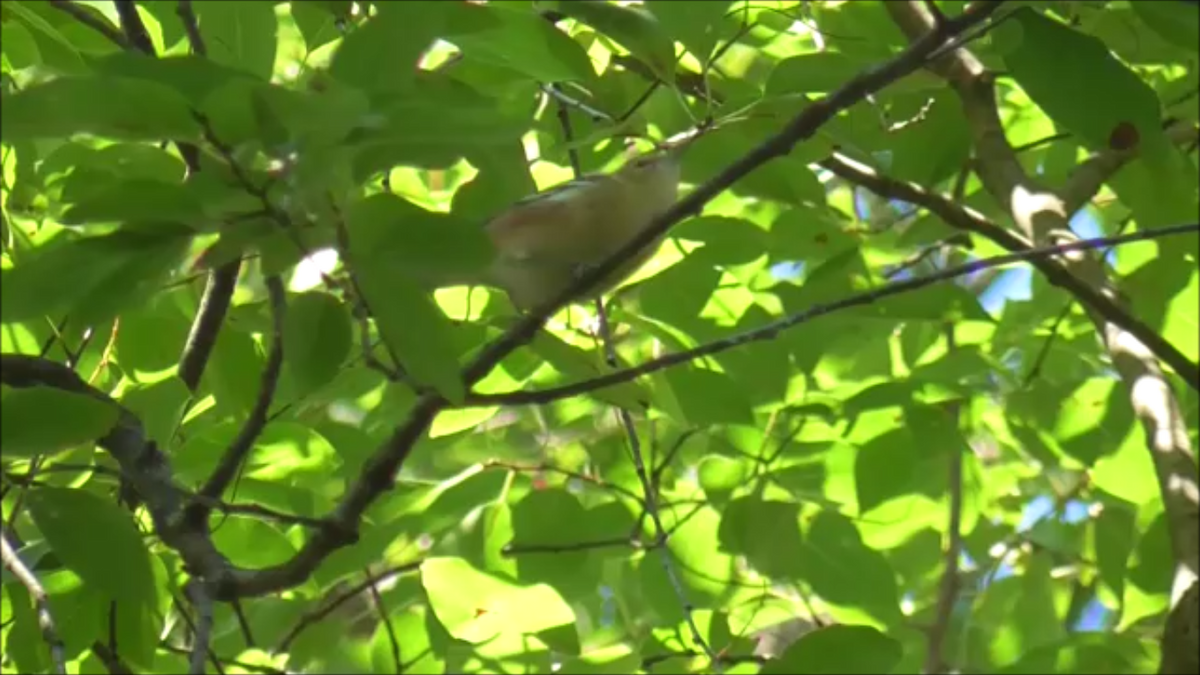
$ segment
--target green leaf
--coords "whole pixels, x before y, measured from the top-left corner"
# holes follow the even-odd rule
[[[181,308],[181,304],[190,291],[185,288],[154,296],[150,302],[122,313],[115,343],[117,360],[125,372],[130,374],[159,372],[177,365],[191,326],[191,319]]]
[[[744,393],[725,373],[689,366],[682,366],[666,370],[665,379],[687,423],[696,426],[711,424],[749,424],[753,422],[753,415]]]
[[[114,222],[127,223],[141,221],[172,221],[198,226],[205,222],[205,204],[198,192],[187,185],[166,183],[156,180],[133,180],[117,182],[93,193],[68,208],[61,218],[62,224],[77,225],[95,222]]]
[[[719,570],[728,570],[730,565],[736,565],[735,556],[715,545],[721,523],[721,515],[711,505],[663,509],[663,525],[672,533],[668,543],[670,553],[678,564],[676,570],[687,595],[692,602],[702,607],[708,598],[716,598],[731,590],[727,574],[723,576]],[[683,609],[673,583],[667,578],[660,555],[666,554],[661,550],[643,556],[638,564],[637,584],[639,592],[644,593],[648,607],[659,614],[666,623],[675,624],[684,621]],[[653,537],[653,527],[646,518],[642,528],[648,536]]]
[[[726,22],[724,18],[732,3],[720,1],[690,1],[684,0],[676,2],[648,2],[645,6],[655,16],[665,32],[682,44],[703,63],[709,57],[717,43],[723,26]]]
[[[1139,139],[1136,143],[1149,151],[1161,153],[1168,144],[1162,129],[1159,101],[1153,90],[1135,73],[1115,58],[1101,41],[1043,16],[1027,7],[1013,12],[1009,20],[997,28],[998,32],[1020,32],[1019,44],[1005,55],[1005,62],[1013,76],[1039,107],[1064,128],[1079,136],[1093,149],[1113,148],[1114,135],[1122,125],[1132,125]]]
[[[41,672],[50,670],[52,665],[49,658],[49,650],[42,648],[43,642],[37,614],[34,608],[34,602],[23,584],[6,582],[7,598],[11,598],[4,609],[10,610],[5,614],[14,624],[7,637],[6,646],[6,653],[13,661],[17,668],[24,672]],[[7,566],[3,573],[8,574]]]
[[[337,17],[319,2],[294,2],[289,4],[291,15],[304,39],[307,49],[310,53],[322,46],[339,38],[341,34],[336,25]]]
[[[753,473],[751,465],[746,461],[718,455],[708,455],[702,459],[698,467],[698,479],[701,486],[710,497],[719,498],[733,491],[745,483]]]
[[[242,565],[259,568],[282,564],[296,555],[296,548],[276,526],[261,519],[235,515],[221,518],[221,526],[213,530],[213,542],[221,551],[225,551]]]
[[[193,117],[184,98],[168,87],[152,82],[121,77],[97,75],[58,78],[4,97],[4,114],[0,120],[0,138],[9,143],[27,139],[51,139],[86,133],[118,139],[155,141],[165,138],[193,141],[200,137],[200,126]]]
[[[1026,650],[1017,661],[997,670],[1004,675],[1033,675],[1066,670],[1062,664],[1070,664],[1070,672],[1083,673],[1115,673],[1128,674],[1152,672],[1158,669],[1158,659],[1155,650],[1147,649],[1144,639],[1128,634],[1094,633],[1079,633],[1049,644]]]
[[[450,401],[461,401],[466,393],[460,374],[455,334],[445,315],[441,313],[430,297],[401,269],[380,255],[355,262],[358,282],[384,341],[400,361],[400,365],[418,382],[433,387]]]
[[[1194,53],[1200,50],[1200,11],[1194,3],[1172,2],[1134,2],[1129,4],[1133,12],[1153,30],[1170,43]]]
[[[266,80],[271,78],[275,62],[277,22],[274,11],[274,3],[261,0],[216,0],[196,4],[195,11],[207,49],[207,57],[216,63],[243,70]]]
[[[401,96],[382,96],[373,109],[378,113],[349,137],[360,155],[355,164],[355,175],[362,177],[398,164],[422,166],[445,167],[468,153],[470,146],[499,146],[517,143],[529,126],[529,120],[504,111],[496,100],[481,94],[460,83],[449,80],[432,78],[421,80],[413,86],[411,92]]]
[[[530,633],[570,624],[575,621],[574,613],[559,594],[544,584],[520,587],[477,570],[460,558],[435,557],[424,560],[421,567],[421,580],[432,608],[438,619],[455,638],[473,643],[481,643],[499,634]]]
[[[653,14],[640,7],[624,7],[597,0],[577,0],[569,2],[559,2],[555,4],[559,11],[586,24],[620,44],[648,65],[658,77],[667,82],[674,82],[675,55],[673,42]]]
[[[1196,168],[1180,155],[1174,155],[1166,168],[1170,170],[1172,163],[1177,169],[1164,176],[1164,167],[1151,166],[1149,162],[1135,161],[1129,162],[1107,181],[1122,203],[1132,210],[1139,227],[1149,227],[1171,225],[1196,219],[1197,207]],[[1164,257],[1175,258],[1188,250],[1187,237],[1179,237],[1153,243]],[[1122,247],[1117,254],[1123,257],[1131,252],[1128,247]],[[1195,238],[1191,237],[1191,250],[1196,251]]]
[[[450,34],[447,38],[459,47],[467,57],[507,69],[539,82],[591,81],[596,75],[585,50],[576,42],[533,12],[504,3],[492,3],[481,6],[462,3],[450,10]]]
[[[319,145],[330,145],[341,141],[355,128],[360,125],[369,111],[369,103],[364,93],[335,81],[317,91],[302,92],[275,85],[261,85],[255,88],[251,101],[262,129],[268,128],[268,124],[276,124],[287,132],[287,138],[278,140],[266,139],[271,146],[289,140],[306,149]]]
[[[782,655],[768,663],[760,672],[764,675],[771,675],[789,673],[830,675],[869,672],[887,673],[892,671],[900,659],[902,652],[901,643],[871,627],[858,625],[836,625],[820,628],[803,636],[789,647]]]
[[[289,300],[284,329],[284,360],[302,390],[316,389],[333,380],[350,351],[353,333],[349,315],[342,303],[329,294],[320,292],[309,292],[294,297]]]
[[[2,59],[5,72],[9,72],[40,64],[41,58],[35,39],[27,28],[18,22],[6,22],[0,25],[0,42],[3,46]]]
[[[571,380],[585,380],[599,376],[598,363],[595,355],[579,347],[569,344],[553,334],[544,331],[538,333],[529,344],[531,350],[561,373],[571,376]],[[631,409],[639,407],[648,397],[648,393],[634,383],[623,383],[589,392],[589,395],[612,404]]]
[[[1011,621],[1020,636],[1019,642],[1022,648],[1026,650],[1048,644],[1065,637],[1066,631],[1056,603],[1055,583],[1051,576],[1053,564],[1050,553],[1042,549],[1027,561],[1022,578],[1022,590],[1014,606]]]
[[[6,12],[11,12],[21,24],[28,29],[37,47],[40,57],[40,63],[60,72],[70,74],[87,73],[87,67],[84,63],[77,47],[61,33],[58,29],[39,14],[38,8],[26,6],[26,3],[10,2],[5,8]],[[7,40],[4,44],[4,52],[8,51]]]
[[[766,87],[766,93],[773,96],[807,93],[825,93],[835,91],[856,75],[861,68],[860,64],[839,52],[826,51],[798,55],[786,58],[776,63],[770,74]]]
[[[0,288],[0,316],[5,323],[21,321],[62,310],[74,310],[81,323],[99,323],[144,300],[147,295],[157,290],[156,284],[180,259],[188,239],[174,236],[152,236],[123,232],[118,232],[108,236],[77,239],[47,247],[25,262],[0,274],[4,281]]]
[[[935,185],[959,171],[970,153],[970,131],[957,98],[952,92],[944,90],[925,94],[894,95],[890,113],[894,123],[910,120],[914,122],[889,135],[892,160],[887,175],[897,180],[913,182],[922,185]]]
[[[30,515],[61,561],[83,579],[86,584],[94,585],[115,601],[137,607],[155,604],[156,590],[148,552],[130,515],[113,502],[81,489],[41,487],[30,491],[28,500]]]
[[[579,499],[563,488],[545,488],[530,491],[512,508],[512,523],[513,539],[510,545],[518,550],[524,547],[536,547],[543,550],[558,551],[552,554],[516,554],[517,577],[524,583],[540,582],[550,584],[568,597],[575,597],[591,593],[600,583],[599,559],[589,550],[573,550],[573,545],[583,542],[623,536],[629,532],[598,532]]]
[[[356,203],[347,215],[352,257],[359,261],[371,258],[386,259],[388,265],[398,268],[418,279],[427,279],[434,283],[468,281],[482,278],[483,271],[495,255],[492,244],[478,224],[447,215],[424,210],[403,199],[391,194],[378,194]]]
[[[444,23],[445,8],[449,3],[415,0],[410,2],[383,3],[378,6],[379,13],[351,32],[343,39],[331,62],[329,73],[334,79],[373,95],[382,92],[408,89],[416,76],[418,59],[440,33]]]
[[[82,394],[49,387],[36,387],[13,389],[5,387],[3,397],[0,401],[0,443],[6,456],[30,457],[43,453],[54,453],[83,443],[94,442],[111,430],[119,417],[119,409],[110,403]]]
[[[418,605],[410,609],[394,610],[388,622],[380,622],[373,643],[372,655],[375,672],[384,672],[395,667],[391,634],[397,640],[401,654],[412,654],[404,662],[405,672],[415,675],[435,675],[446,671],[446,657],[434,632],[428,628],[429,624],[437,624],[437,620],[432,611],[426,607]],[[445,630],[437,626],[444,635]]]
[[[683,241],[702,243],[703,247],[689,252],[689,260],[697,258],[714,265],[726,266],[750,263],[761,257],[768,248],[767,232],[748,220],[718,216],[702,216],[688,219],[671,229],[671,236]]]
[[[773,500],[764,500],[757,497],[742,497],[728,504],[723,511],[719,533],[719,541],[724,550],[745,556],[748,562],[758,571],[773,578],[797,579],[801,571],[799,560],[806,552],[801,541],[800,508],[798,503]]]
[[[227,325],[220,332],[201,383],[201,390],[212,393],[216,398],[216,404],[224,411],[245,416],[252,408],[256,399],[264,363],[254,339],[246,332]]]
[[[844,516],[830,511],[822,511],[812,521],[805,532],[804,553],[798,557],[802,578],[827,602],[834,605],[859,608],[886,623],[900,620],[899,596],[893,571],[881,554],[865,545],[853,523]]]
[[[153,82],[173,89],[185,98],[192,106],[199,106],[214,91],[232,81],[255,82],[254,76],[244,70],[225,66],[203,57],[195,55],[175,55],[156,58],[139,53],[126,51],[117,53],[98,60],[93,65],[97,73],[110,76]]]

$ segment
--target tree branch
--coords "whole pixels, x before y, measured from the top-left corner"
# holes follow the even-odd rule
[[[241,265],[240,259],[228,263],[210,272],[197,315],[194,320],[180,358],[179,376],[189,390],[196,392],[231,302]],[[135,3],[130,0],[113,0],[125,37],[125,45],[151,58],[156,56],[149,34],[137,11]],[[178,12],[185,25],[193,51],[202,56],[206,53],[189,4],[183,2]],[[175,142],[176,146],[188,169],[189,178],[200,170],[200,154],[197,147],[189,143]]]
[[[1062,197],[1068,214],[1073,214],[1092,200],[1106,182],[1124,166],[1138,155],[1137,148],[1129,150],[1107,150],[1094,155],[1078,165],[1072,170],[1065,183],[1058,191]],[[1180,145],[1196,141],[1200,136],[1200,128],[1194,123],[1181,120],[1177,120],[1167,126],[1165,132],[1168,138],[1173,144]]]
[[[241,467],[246,456],[266,425],[270,408],[282,369],[284,318],[286,311],[286,293],[279,276],[269,276],[265,281],[268,292],[272,316],[271,348],[261,377],[260,388],[253,407],[237,436],[226,450],[219,463],[198,493],[204,500],[194,500],[188,508],[188,517],[195,519],[194,526],[202,527],[211,512],[211,500],[219,500]]]
[[[53,615],[50,610],[48,597],[44,588],[38,579],[19,557],[10,543],[7,533],[0,530],[0,561],[14,576],[34,600],[38,624],[50,653],[50,658],[54,673],[66,674],[66,660],[64,644],[59,634]],[[19,602],[19,598],[13,597],[12,602]]]
[[[77,21],[94,30],[103,36],[123,50],[128,50],[130,46],[123,33],[117,28],[113,26],[101,15],[92,8],[78,5],[68,0],[49,0],[49,4],[56,9],[69,15]]]
[[[981,259],[926,275],[893,282],[865,292],[822,305],[818,305],[770,323],[760,328],[737,334],[684,351],[666,355],[629,368],[584,381],[547,389],[496,394],[470,394],[464,404],[471,406],[542,404],[620,384],[666,368],[729,350],[749,343],[776,338],[780,332],[822,316],[852,307],[870,304],[884,298],[921,289],[939,282],[1010,264],[1061,255],[1068,252],[1099,248],[1166,236],[1200,231],[1200,223],[1145,230],[1111,237],[1081,240],[1037,248],[1028,248],[1009,254]]]
[[[978,234],[1013,252],[1029,250],[1032,246],[1029,240],[990,221],[976,212],[957,204],[945,197],[928,192],[913,184],[901,182],[884,176],[843,156],[835,154],[819,164],[842,178],[886,198],[902,200],[925,208],[956,229]],[[1138,339],[1159,359],[1171,366],[1193,389],[1200,391],[1200,368],[1152,328],[1141,321],[1111,296],[1081,278],[1063,262],[1050,258],[1033,258],[1030,263],[1052,283],[1067,291],[1094,313]]]
[[[142,498],[151,517],[156,532],[165,544],[178,552],[193,574],[212,579],[221,579],[228,586],[244,572],[234,569],[215,547],[206,530],[185,527],[182,516],[187,493],[175,483],[169,460],[146,434],[136,416],[103,392],[87,384],[73,371],[60,363],[27,355],[1,354],[0,359],[0,382],[13,387],[48,386],[83,394],[117,407],[120,413],[116,425],[97,441],[118,463],[122,475]]]
[[[1178,402],[1155,357],[1144,341],[1089,307],[1088,312],[1130,397],[1134,413],[1143,427],[1161,491],[1176,566],[1172,591],[1171,610],[1189,613],[1180,623],[1194,627],[1200,624],[1196,605],[1179,602],[1200,575],[1200,488],[1197,484],[1197,465]],[[1069,203],[1079,203],[1083,195],[1055,193],[1040,186],[1024,171],[1006,137],[995,99],[994,78],[966,48],[957,48],[931,64],[929,69],[947,80],[959,98],[972,135],[981,181],[994,199],[1006,208],[1029,240],[1036,243],[1052,241],[1058,232],[1069,232]],[[923,4],[914,1],[886,3],[895,23],[913,40],[925,33],[933,22]],[[1119,297],[1100,264],[1087,256],[1064,260],[1065,267],[1085,282],[1117,301]],[[1183,651],[1195,654],[1200,648],[1195,630],[1185,642],[1172,642],[1172,633],[1164,632],[1162,654]],[[1074,180],[1075,190],[1085,181],[1081,178]]]
[[[958,445],[948,450],[948,481],[949,502],[946,546],[943,556],[943,569],[935,609],[934,621],[929,630],[924,673],[929,674],[948,671],[943,651],[945,639],[950,626],[955,602],[958,596],[961,580],[959,564],[963,543],[961,529],[963,502],[962,476],[963,470],[963,454],[970,449]],[[961,423],[961,400],[952,400],[944,405],[950,425],[957,429]],[[947,352],[957,351],[954,327],[951,323],[946,329]]]

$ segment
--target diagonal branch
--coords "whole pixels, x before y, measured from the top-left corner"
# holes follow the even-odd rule
[[[1075,167],[1071,172],[1062,188],[1058,190],[1065,203],[1067,213],[1072,214],[1089,203],[1108,180],[1130,161],[1137,157],[1137,150],[1108,150],[1094,155]],[[1193,122],[1177,120],[1166,126],[1165,133],[1172,143],[1178,145],[1196,141],[1200,136],[1200,128]]]
[[[886,198],[902,200],[926,208],[954,228],[978,234],[1013,252],[1028,250],[1031,246],[1029,240],[994,223],[969,208],[961,206],[945,197],[928,192],[918,186],[882,176],[871,169],[836,153],[820,165],[838,176]],[[1035,258],[1030,261],[1051,283],[1066,290],[1093,312],[1137,338],[1159,359],[1171,366],[1193,389],[1200,391],[1200,369],[1178,349],[1112,297],[1082,279],[1062,262],[1047,258]]]
[[[271,348],[261,377],[260,388],[253,407],[238,434],[227,449],[216,467],[198,493],[202,499],[193,501],[189,508],[188,517],[195,519],[194,526],[202,527],[212,509],[211,501],[219,500],[230,483],[234,478],[256,440],[266,425],[270,408],[282,369],[284,318],[286,310],[286,292],[278,276],[266,277],[265,283],[268,291],[272,317]]]
[[[663,369],[733,349],[749,343],[773,339],[781,332],[820,317],[849,308],[867,305],[885,298],[917,290],[948,280],[1015,263],[1060,256],[1065,253],[1100,248],[1179,234],[1200,232],[1200,224],[1192,224],[1152,229],[1110,237],[1080,240],[1036,248],[1025,248],[1013,253],[981,259],[921,276],[898,281],[793,314],[756,329],[737,334],[684,351],[670,354],[645,362],[635,367],[614,372],[585,381],[548,389],[497,394],[471,394],[466,401],[466,405],[473,406],[540,404],[574,396],[627,382]]]
[[[197,315],[194,320],[181,355],[178,373],[180,378],[190,391],[195,391],[198,387],[230,305],[242,262],[238,258],[210,272]],[[156,56],[153,43],[135,5],[131,0],[114,0],[114,5],[119,17],[126,47],[152,58]],[[178,13],[184,22],[193,51],[202,57],[206,52],[189,3],[181,3]],[[200,170],[200,154],[198,148],[190,143],[176,142],[176,146],[188,169],[189,178]]]
[[[49,4],[56,9],[67,14],[80,23],[96,31],[123,50],[127,50],[130,46],[123,33],[118,29],[110,24],[105,18],[92,8],[75,4],[69,0],[49,0]]]
[[[950,38],[983,21],[998,8],[998,3],[977,3],[959,16],[928,32],[895,58],[878,67],[864,71],[827,97],[811,104],[788,123],[782,131],[766,140],[662,214],[637,236],[603,262],[582,275],[544,307],[536,309],[500,338],[487,346],[463,374],[469,385],[485,376],[503,357],[530,339],[554,310],[613,272],[621,265],[661,236],[675,223],[701,210],[706,203],[766,162],[787,155],[796,144],[811,137],[825,123],[839,113],[893,82],[921,68],[928,55]]]
[[[34,600],[38,624],[49,650],[54,673],[66,674],[66,658],[64,644],[59,634],[53,615],[50,610],[48,595],[40,581],[17,554],[10,542],[6,532],[0,531],[0,560],[4,568],[8,569]],[[12,602],[19,602],[19,599],[14,597]]]

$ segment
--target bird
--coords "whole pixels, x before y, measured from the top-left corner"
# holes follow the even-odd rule
[[[505,291],[516,308],[527,311],[548,304],[584,274],[627,244],[676,202],[680,180],[679,148],[669,148],[633,158],[614,173],[585,175],[521,199],[486,222],[484,228],[497,255],[476,279],[458,279],[459,283],[492,285]],[[662,241],[662,236],[625,261],[607,276],[570,300],[601,295],[620,284],[654,256]]]

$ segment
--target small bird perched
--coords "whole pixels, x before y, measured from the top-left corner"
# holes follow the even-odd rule
[[[584,176],[521,200],[488,222],[484,227],[498,254],[479,281],[505,290],[516,307],[523,309],[538,307],[550,301],[589,269],[599,264],[626,244],[676,202],[680,177],[678,150],[673,149],[636,157],[615,173]],[[614,287],[638,269],[654,255],[662,239],[623,263],[616,271],[586,291],[586,295],[597,295]]]

